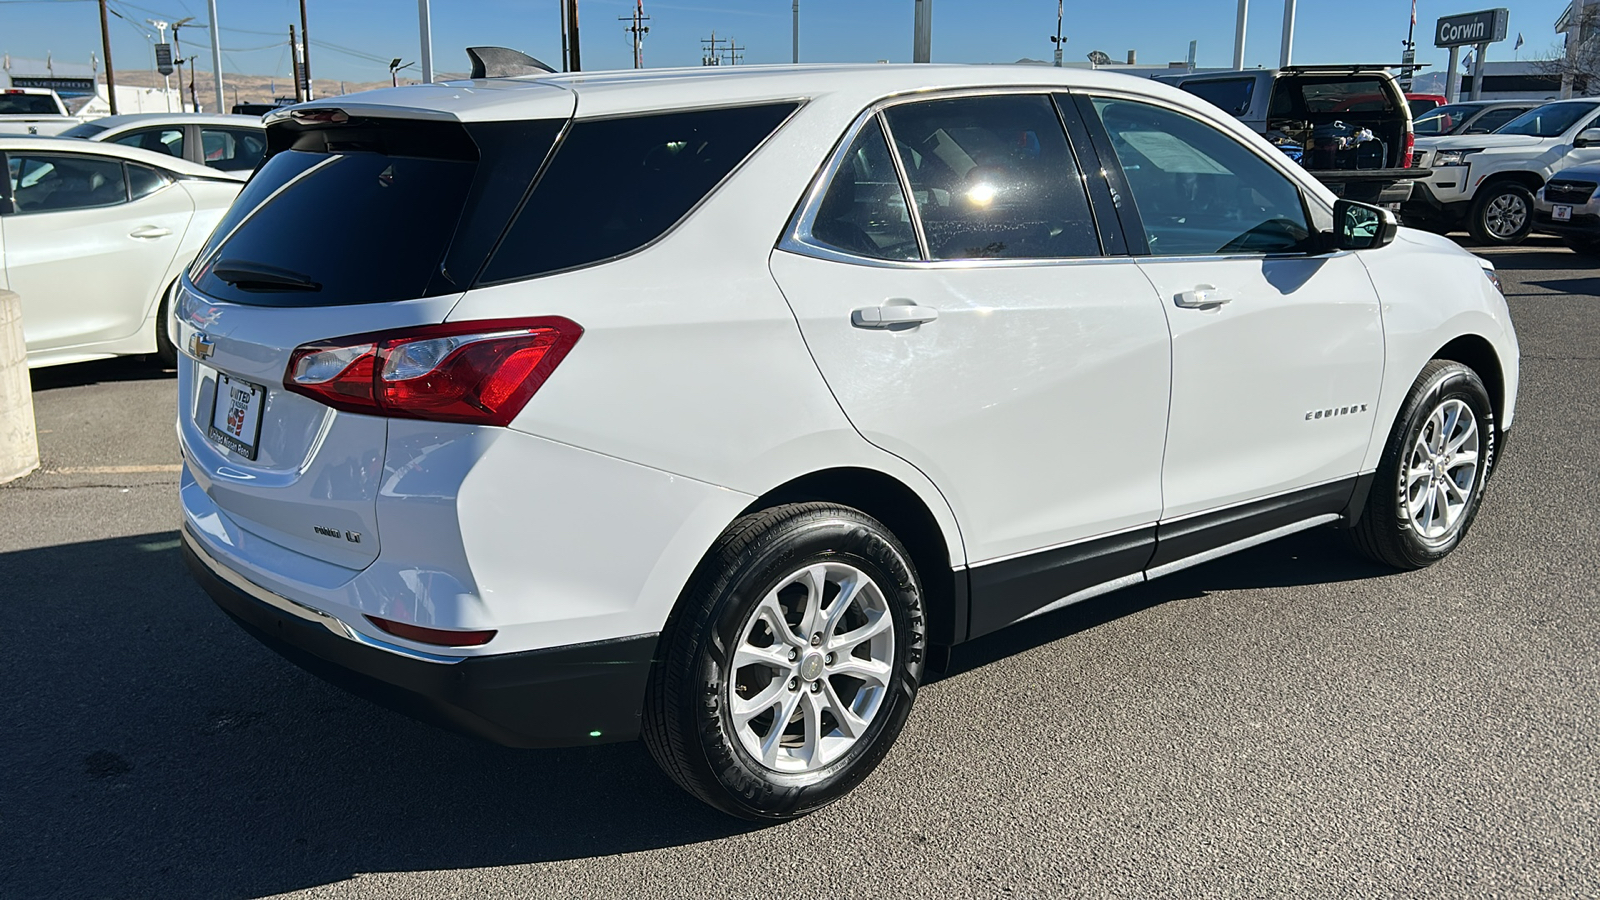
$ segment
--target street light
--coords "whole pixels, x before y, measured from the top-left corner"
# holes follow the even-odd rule
[[[1067,38],[1062,37],[1063,0],[1058,0],[1058,26],[1056,35],[1049,38],[1055,46],[1054,53],[1054,66],[1063,67],[1063,51]]]
[[[415,62],[407,63],[402,64],[401,58],[393,58],[389,64],[388,68],[391,73],[392,82],[392,86],[398,87],[398,72],[415,65]]]

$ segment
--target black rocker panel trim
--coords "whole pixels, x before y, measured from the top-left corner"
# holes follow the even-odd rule
[[[1051,603],[1084,589],[1140,572],[1148,565],[1156,546],[1156,525],[1136,530],[977,566],[968,570],[970,598],[970,623],[968,637],[973,638],[995,631]]]
[[[1185,559],[1278,528],[1320,515],[1344,513],[1352,500],[1359,478],[1352,477],[1333,482],[1182,519],[1176,522],[1163,522],[1157,527],[1158,537],[1155,553],[1149,564],[1152,568]]]

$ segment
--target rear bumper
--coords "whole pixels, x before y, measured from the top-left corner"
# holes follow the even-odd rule
[[[185,531],[182,555],[195,578],[222,610],[264,644],[311,673],[381,705],[423,721],[513,747],[551,747],[630,740],[639,736],[644,694],[658,635],[651,634],[506,654],[426,660],[389,651],[340,632],[338,620],[309,611],[291,612],[298,604],[264,602],[224,578],[196,551],[192,539]]]
[[[1432,185],[1427,182],[1417,182],[1408,201],[1402,206],[1402,215],[1407,218],[1441,222],[1449,224],[1462,220],[1466,215],[1470,206],[1470,201],[1457,198],[1442,200],[1435,192]]]

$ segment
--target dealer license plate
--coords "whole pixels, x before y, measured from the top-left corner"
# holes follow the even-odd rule
[[[1553,205],[1552,214],[1553,221],[1571,221],[1572,207],[1569,205],[1559,205]]]
[[[262,409],[266,392],[266,388],[218,373],[214,404],[208,434],[212,441],[250,460],[256,460]]]

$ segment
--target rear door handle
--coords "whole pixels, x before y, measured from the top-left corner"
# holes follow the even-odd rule
[[[900,326],[914,326],[935,321],[938,317],[937,309],[907,303],[903,304],[890,304],[853,310],[850,320],[855,327],[873,329],[888,329]]]
[[[1191,290],[1180,293],[1174,301],[1178,307],[1190,309],[1215,309],[1232,301],[1232,297],[1221,292],[1216,286],[1207,284],[1198,284]]]
[[[150,225],[146,225],[137,228],[129,233],[131,237],[142,239],[153,239],[168,236],[172,234],[171,230],[164,227]]]

